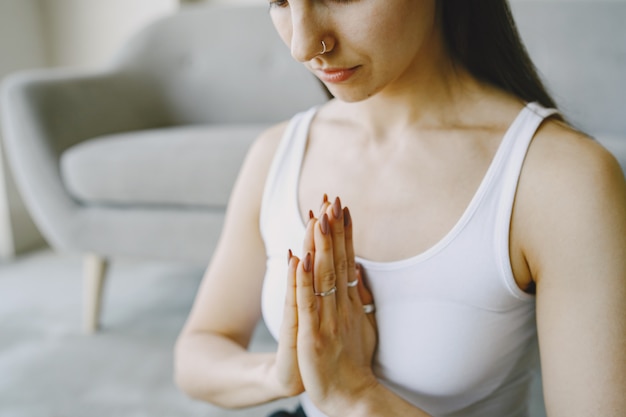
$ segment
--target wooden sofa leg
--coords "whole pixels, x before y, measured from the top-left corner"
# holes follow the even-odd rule
[[[86,254],[84,258],[84,289],[83,302],[84,304],[83,329],[86,334],[91,334],[97,331],[99,324],[102,296],[103,285],[107,270],[108,264],[107,259],[95,254]]]

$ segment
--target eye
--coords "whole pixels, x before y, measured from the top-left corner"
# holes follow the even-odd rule
[[[288,1],[286,0],[270,0],[269,3],[269,5],[270,9],[275,8],[285,7],[288,5]]]

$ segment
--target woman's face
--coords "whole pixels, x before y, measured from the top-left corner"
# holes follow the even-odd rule
[[[399,91],[411,83],[420,70],[432,65],[441,49],[436,14],[436,0],[269,0],[271,17],[280,36],[290,48],[292,56],[299,61],[324,82],[335,96],[345,101],[357,101],[365,99],[383,90]],[[323,49],[322,40],[326,46],[326,53],[322,54]]]

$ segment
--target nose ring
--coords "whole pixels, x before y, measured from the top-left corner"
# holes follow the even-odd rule
[[[327,52],[327,48],[325,43],[322,39],[321,43],[323,48],[320,54],[318,55],[322,55],[326,53]]]

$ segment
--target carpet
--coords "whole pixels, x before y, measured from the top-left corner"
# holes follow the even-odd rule
[[[0,263],[0,417],[172,417],[176,416],[231,417],[264,417],[271,411],[284,406],[291,408],[296,401],[289,400],[244,410],[226,410],[189,399],[176,388],[172,380],[172,351],[175,340],[186,318],[203,272],[202,268],[172,263],[120,260],[112,263],[106,284],[103,304],[102,329],[95,335],[85,335],[81,333],[82,260],[80,256],[56,254],[48,249],[26,255],[11,263]],[[259,350],[273,349],[273,341],[263,326],[258,327],[252,349]]]

